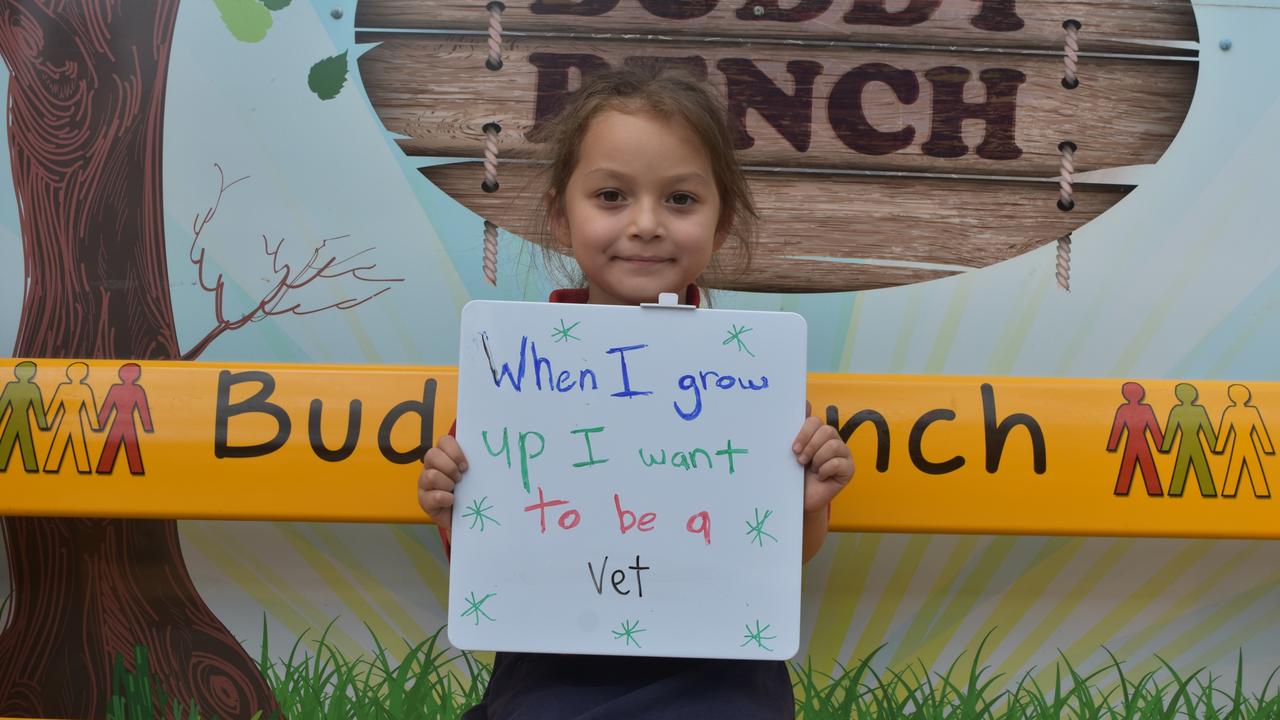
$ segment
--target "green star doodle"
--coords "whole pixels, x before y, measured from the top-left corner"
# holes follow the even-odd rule
[[[485,531],[485,522],[491,522],[495,525],[501,525],[498,521],[486,513],[494,507],[491,505],[484,505],[487,501],[487,496],[473,501],[464,514],[464,518],[471,518],[470,529],[475,529],[478,522],[480,531]]]
[[[460,616],[464,618],[470,615],[474,617],[475,624],[479,625],[481,616],[490,621],[495,621],[495,619],[487,614],[482,608],[483,604],[497,593],[490,593],[477,600],[473,591],[466,600],[468,607]]]
[[[749,332],[753,329],[743,326],[731,325],[731,329],[728,332],[728,337],[721,345],[727,345],[732,342],[736,343],[737,347],[740,352],[745,352],[752,357],[756,356],[752,353],[745,343],[742,337],[745,333]]]
[[[763,548],[763,539],[767,537],[777,543],[777,538],[763,529],[764,525],[772,514],[772,510],[766,510],[762,518],[759,508],[755,508],[755,521],[754,525],[751,521],[745,521],[748,526],[747,534],[751,536],[750,542],[754,542]]]
[[[559,327],[553,329],[552,335],[557,343],[570,340],[579,340],[581,339],[571,334],[571,331],[579,325],[581,321],[576,322],[566,327],[565,319],[561,319]]]
[[[642,647],[634,636],[646,630],[639,628],[639,621],[624,621],[620,623],[621,630],[614,630],[612,633],[616,639],[624,639],[624,646],[633,644],[638,648]]]
[[[767,624],[762,627],[758,619],[755,623],[756,627],[754,632],[749,624],[745,626],[746,629],[745,640],[739,647],[743,647],[753,642],[759,647],[771,653],[773,649],[764,644],[764,640],[773,640],[778,636],[770,636],[763,634],[768,631],[771,625]]]

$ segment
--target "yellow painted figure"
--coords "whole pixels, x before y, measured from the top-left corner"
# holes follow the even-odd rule
[[[69,445],[77,471],[81,473],[90,473],[92,467],[88,450],[85,423],[94,431],[99,431],[97,405],[92,389],[85,381],[89,372],[88,366],[80,361],[68,365],[66,372],[67,382],[58,385],[50,402],[49,416],[55,431],[44,464],[45,472],[56,472],[60,467]]]
[[[1259,410],[1250,404],[1251,392],[1245,385],[1233,384],[1228,389],[1228,396],[1232,403],[1224,412],[1219,428],[1219,436],[1215,452],[1222,453],[1230,445],[1229,461],[1222,491],[1222,496],[1231,497],[1236,496],[1243,473],[1248,473],[1249,480],[1256,497],[1270,497],[1269,489],[1258,448],[1270,456],[1275,451]]]

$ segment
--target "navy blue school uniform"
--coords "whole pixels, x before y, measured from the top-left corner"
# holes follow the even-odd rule
[[[658,718],[665,720],[775,720],[795,717],[793,686],[784,661],[628,657],[500,652],[496,655],[492,676],[481,702],[463,714],[462,720],[636,720]],[[548,302],[587,302],[586,289],[554,290]],[[686,303],[697,306],[701,300],[697,286],[690,285],[686,292]]]
[[[794,717],[794,699],[791,682],[785,663],[778,661],[628,657],[518,653],[498,653],[490,683],[481,702],[463,715],[463,720],[630,720],[651,719],[674,720],[774,720]]]

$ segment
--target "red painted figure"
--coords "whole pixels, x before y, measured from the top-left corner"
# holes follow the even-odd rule
[[[136,412],[144,431],[150,433],[154,431],[144,388],[135,382],[141,374],[140,366],[135,363],[125,363],[117,373],[122,382],[111,386],[105,398],[98,417],[99,425],[105,427],[108,418],[115,412],[96,470],[100,475],[112,472],[118,452],[123,443],[130,472],[135,475],[144,474],[143,465],[134,418]]]
[[[1139,402],[1145,397],[1145,389],[1137,382],[1126,382],[1122,387],[1122,395],[1128,401],[1117,409],[1106,451],[1113,452],[1117,449],[1122,433],[1127,432],[1121,464],[1114,491],[1115,495],[1128,495],[1136,464],[1141,470],[1148,495],[1162,497],[1163,491],[1155,464],[1151,444],[1147,437],[1148,432],[1157,448],[1164,443],[1163,433],[1151,405]]]

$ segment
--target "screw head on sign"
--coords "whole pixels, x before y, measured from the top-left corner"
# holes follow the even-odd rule
[[[1232,43],[1231,39],[1227,38],[1222,38],[1219,42],[1219,48],[1223,51],[1229,51],[1232,47]]]
[[[333,19],[338,20],[343,17],[343,9],[334,7],[330,12],[330,14]]]

